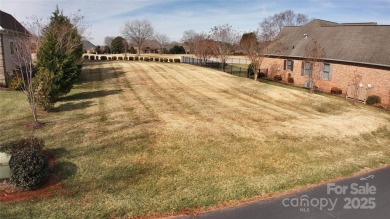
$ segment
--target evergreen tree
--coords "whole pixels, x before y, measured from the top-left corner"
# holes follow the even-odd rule
[[[40,48],[37,54],[38,66],[39,70],[37,78],[40,90],[36,93],[40,93],[47,94],[38,98],[45,109],[50,108],[52,104],[56,102],[60,96],[68,93],[76,82],[81,72],[81,68],[82,46],[81,37],[78,33],[77,28],[71,23],[69,18],[63,15],[63,13],[57,8],[50,19],[50,24],[43,29],[43,35]]]
[[[124,53],[125,51],[125,39],[123,37],[119,36],[115,38],[114,38],[111,43],[111,52],[117,54]]]

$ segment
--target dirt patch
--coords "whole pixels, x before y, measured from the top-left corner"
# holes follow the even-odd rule
[[[53,153],[49,151],[44,152],[49,158],[49,167],[50,173],[48,181],[44,185],[37,189],[32,191],[25,191],[11,184],[8,179],[0,180],[0,203],[5,202],[16,202],[30,200],[28,201],[33,201],[39,199],[43,199],[63,192],[63,186],[59,182],[55,169],[56,163],[56,159]]]

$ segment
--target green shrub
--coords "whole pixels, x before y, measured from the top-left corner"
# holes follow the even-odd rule
[[[160,59],[155,57],[154,60],[156,62],[160,61],[158,60]]]
[[[279,75],[275,75],[273,79],[276,81],[282,81],[282,77]]]
[[[371,95],[369,96],[368,97],[366,103],[366,104],[370,105],[379,104],[381,103],[381,97],[376,95]]]
[[[95,58],[95,56],[90,56],[90,60],[94,60]]]
[[[27,139],[22,139],[14,141],[8,142],[2,145],[0,145],[0,152],[2,152],[11,155],[11,156],[16,154],[26,149],[33,149],[35,150],[42,151],[44,144],[43,140],[38,138],[31,138]]]
[[[100,60],[107,60],[107,56],[102,56],[101,55]]]
[[[144,60],[144,57],[139,57],[139,60],[142,61]]]
[[[147,56],[146,58],[145,56],[144,61],[149,62],[150,60]]]
[[[7,80],[7,85],[10,90],[20,90],[22,88],[23,82],[23,78],[20,76],[16,74],[13,75],[8,77]]]
[[[124,57],[120,56],[119,55],[118,60],[123,60],[123,58]]]
[[[129,56],[129,61],[133,61],[134,59],[135,58],[131,56],[130,58]]]
[[[89,56],[87,55],[85,55],[83,56],[84,60],[88,60],[89,58]]]
[[[333,94],[339,95],[342,94],[342,90],[340,88],[336,87],[332,87],[330,93]]]
[[[99,60],[99,56],[95,56],[95,59],[98,60]]]
[[[179,58],[175,58],[177,59],[174,59],[175,64],[176,63],[180,63],[180,59]]]
[[[294,84],[294,78],[290,76],[289,78],[288,76],[288,83]]]
[[[113,59],[110,57],[108,57],[108,60],[111,61]]]
[[[159,61],[162,62],[164,61],[164,58],[160,58]]]
[[[173,59],[169,59],[169,62],[173,62]]]
[[[168,58],[164,58],[164,62],[168,62]]]
[[[11,174],[10,181],[17,186],[27,190],[32,190],[39,187],[46,182],[49,176],[49,161],[47,156],[40,151],[31,148],[27,148],[11,156],[9,163]]]
[[[128,59],[128,57],[124,57],[124,60],[127,61]]]
[[[116,56],[112,56],[112,60],[115,60],[113,61],[117,60],[117,57]]]
[[[258,74],[258,78],[262,78],[266,77],[266,74],[262,72],[261,72]]]
[[[139,56],[136,56],[135,59],[135,61],[138,61],[139,60]]]

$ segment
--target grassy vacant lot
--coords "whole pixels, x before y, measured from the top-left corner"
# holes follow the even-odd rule
[[[58,169],[61,181],[67,192],[63,195],[56,195],[44,200],[0,204],[0,218],[21,217],[64,218],[96,218],[149,216],[157,214],[166,215],[186,209],[207,209],[222,203],[230,203],[254,197],[260,197],[341,176],[349,175],[361,169],[376,167],[384,163],[390,163],[390,114],[381,110],[349,102],[343,99],[313,94],[302,91],[270,85],[212,70],[184,64],[133,62],[94,62],[84,64],[83,81],[54,107],[56,111],[39,116],[46,125],[34,134],[45,139],[47,147],[55,151],[58,157]],[[18,92],[0,91],[0,104],[0,143],[30,134],[31,130],[25,127],[30,115],[24,97]]]

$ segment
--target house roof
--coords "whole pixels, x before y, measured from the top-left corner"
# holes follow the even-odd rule
[[[25,27],[21,24],[11,15],[7,13],[0,10],[0,25],[1,29],[9,30],[24,33],[29,33]]]
[[[278,35],[275,40],[265,49],[264,53],[271,55],[294,57],[305,57],[305,53],[306,49],[311,42],[315,41],[323,47],[325,51],[325,55],[324,59],[369,64],[385,66],[390,66],[390,25],[378,25],[375,23],[358,23],[340,24],[316,19],[305,25],[297,27],[285,27]]]
[[[82,41],[83,45],[83,49],[87,49],[85,50],[91,49],[95,49],[96,46],[89,41],[88,40],[84,40]]]

